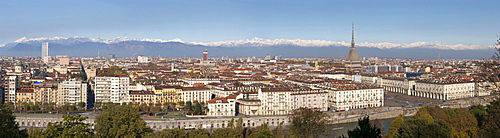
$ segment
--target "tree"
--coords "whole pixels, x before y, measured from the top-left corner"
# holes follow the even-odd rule
[[[200,103],[196,103],[195,107],[194,114],[199,115],[203,114],[202,113],[201,104]]]
[[[172,108],[176,108],[177,103],[173,102],[171,102],[169,103]]]
[[[261,124],[257,129],[256,127],[256,130],[249,135],[249,138],[276,138],[276,136],[274,136],[272,132],[268,127],[266,123]]]
[[[486,106],[488,107],[486,110],[487,113],[485,117],[485,121],[483,123],[482,129],[484,133],[484,137],[491,137],[500,136],[500,112],[500,99],[496,99],[488,105]]]
[[[235,129],[231,128],[222,128],[215,130],[211,135],[212,138],[241,138],[243,137],[241,133],[238,133]]]
[[[179,101],[178,104],[181,108],[182,107],[185,105],[185,102],[183,101]]]
[[[198,126],[198,129],[190,131],[189,131],[187,136],[189,137],[187,138],[208,138],[210,137],[210,133],[206,130],[201,128],[201,124],[199,128]]]
[[[0,136],[10,137],[14,138],[19,137],[27,137],[27,133],[26,131],[22,131],[20,130],[18,125],[15,121],[16,117],[13,114],[12,110],[9,108],[7,107],[10,105],[1,104],[0,107]]]
[[[165,129],[162,131],[155,132],[153,133],[149,133],[145,135],[145,138],[185,138],[187,137],[185,131],[178,128],[174,128],[176,129]]]
[[[307,138],[316,137],[321,135],[324,134],[327,120],[326,118],[326,114],[320,111],[302,107],[297,109],[293,110],[291,115],[289,115],[289,119],[291,120],[291,124],[289,128],[290,132],[294,135],[300,137]]]
[[[46,130],[42,133],[43,138],[44,137],[76,137],[83,138],[92,137],[93,133],[91,128],[90,130],[90,125],[82,122],[88,118],[89,117],[84,117],[80,115],[66,115],[64,116],[63,117],[63,121],[54,123],[49,123]]]
[[[152,63],[148,63],[147,66],[158,66],[156,64]]]
[[[237,120],[235,129],[240,133],[243,133],[243,120],[241,117]]]
[[[499,88],[498,83],[499,81],[500,83],[500,47],[499,49],[500,43],[500,39],[497,39],[497,43],[494,44],[496,45],[495,48],[496,50],[494,55],[492,56],[490,60],[486,60],[482,62],[479,64],[482,69],[482,71],[484,74],[485,79],[490,82],[496,87],[493,88]],[[499,93],[498,89],[491,89],[491,94],[497,94]]]
[[[234,128],[235,127],[234,123],[234,119],[233,117],[229,123],[228,122],[227,128]]]
[[[358,119],[358,127],[357,127],[353,130],[349,130],[348,132],[348,136],[352,138],[380,138],[382,137],[380,128],[377,127],[370,124],[369,116],[366,116],[366,117]]]
[[[279,125],[275,128],[274,132],[273,130],[275,136],[279,138],[284,138],[285,136],[283,133],[283,123],[279,123]]]
[[[141,118],[140,119],[140,114],[138,108],[127,105],[120,105],[113,108],[105,110],[102,114],[97,117],[95,123],[95,133],[97,137],[139,137],[147,133],[152,132],[150,128],[146,126],[146,122]]]
[[[175,75],[179,74],[179,72],[178,71],[174,71],[170,74]]]
[[[78,102],[77,105],[80,110],[85,109],[86,105],[86,103],[84,102]]]
[[[448,138],[452,136],[452,129],[451,125],[442,120],[430,121],[426,118],[413,118],[411,119],[405,120],[398,130],[398,131],[399,132],[394,135],[395,138],[400,138],[419,137],[426,138],[430,137],[443,138]]]
[[[476,135],[477,127],[478,124],[476,118],[469,112],[465,109],[461,108],[457,109],[454,109],[454,113],[455,113],[454,117],[453,117],[451,122],[449,122],[453,127],[456,132],[456,133],[460,133],[464,135],[467,135],[473,137]]]
[[[387,134],[384,135],[384,137],[393,137],[397,132],[401,125],[402,124],[403,124],[405,120],[404,121],[404,116],[401,114],[397,116],[391,123]]]
[[[478,126],[482,126],[483,123],[485,119],[485,117],[487,113],[485,108],[483,107],[485,106],[479,105],[474,105],[470,107],[469,112],[474,115],[474,116],[476,119],[478,123]]]
[[[187,103],[186,101],[185,109],[188,110],[192,111],[192,103],[193,102],[189,101]]]
[[[41,138],[43,135],[44,130],[42,128],[32,127],[34,126],[30,127],[27,130],[27,132],[28,138]]]

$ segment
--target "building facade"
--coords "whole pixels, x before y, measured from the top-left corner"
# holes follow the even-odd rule
[[[209,111],[207,112],[207,116],[235,116],[236,114],[236,97],[231,95],[232,96],[222,97],[224,98],[218,97],[217,97],[208,101],[207,102],[208,107]]]
[[[82,83],[84,82],[75,79],[71,79],[69,80],[63,81],[59,83],[58,88],[58,92],[57,97],[58,95],[58,100],[57,104],[61,105],[68,104],[72,104],[74,105],[78,103],[85,103],[87,106],[88,100],[87,102],[88,96],[88,87],[87,83]]]
[[[94,82],[94,88],[95,102],[108,103],[106,102],[118,103],[122,104],[123,103],[127,103],[129,102],[128,97],[129,99],[129,82],[130,80],[128,76],[124,74],[100,74],[95,77]]]

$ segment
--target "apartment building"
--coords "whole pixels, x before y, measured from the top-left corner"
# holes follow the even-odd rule
[[[201,102],[206,102],[209,100],[211,100],[211,93],[209,88],[203,87],[182,87],[182,100],[185,102],[191,101],[192,102],[196,101]]]
[[[130,96],[129,101],[130,104],[139,105],[143,104],[148,105],[152,103],[156,103],[156,96],[154,92],[152,91],[130,91],[129,96]]]
[[[207,116],[235,116],[236,114],[236,97],[232,95],[225,97],[217,97],[208,101],[207,102],[208,107],[209,111],[207,112]]]
[[[95,102],[99,102],[104,103],[109,102],[116,103],[120,103],[120,104],[129,102],[129,81],[130,81],[129,77],[125,74],[111,74],[104,73],[97,75],[94,79],[94,88]]]
[[[19,89],[16,93],[16,102],[21,103],[33,103],[35,102],[34,98],[35,96],[34,89],[32,88],[26,87],[28,88],[23,88]]]
[[[85,103],[87,106],[88,100],[87,102],[88,96],[88,87],[87,83],[85,83],[79,80],[74,79],[71,79],[60,82],[58,86],[57,97],[58,95],[57,104],[59,105],[70,104]]]
[[[171,86],[155,85],[152,90],[154,92],[155,96],[155,103],[159,103],[162,104],[171,102],[176,103],[180,102],[178,101],[183,101],[182,94],[182,88],[179,86]]]
[[[35,96],[35,102],[48,103],[57,103],[58,101],[58,83],[56,82],[34,82],[33,85]]]
[[[16,93],[17,89],[19,89],[18,79],[20,79],[17,76],[13,75],[14,76],[9,76],[5,79],[7,79],[6,83],[7,83],[6,87],[7,86],[4,91],[5,94],[4,99],[5,97],[4,101],[5,103],[10,102],[16,103]]]
[[[327,98],[325,91],[317,89],[313,90],[314,89],[301,88],[279,87],[269,87],[267,88],[263,88],[259,89],[258,94],[258,99],[261,101],[260,106],[260,111],[258,111],[257,115],[287,115],[291,113],[291,110],[302,107],[311,108],[316,108],[322,111],[327,111],[327,100],[323,98]],[[295,103],[299,101],[303,102],[305,103]]]

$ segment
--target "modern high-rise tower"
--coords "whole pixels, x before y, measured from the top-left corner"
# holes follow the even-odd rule
[[[349,51],[344,62],[345,65],[348,70],[351,71],[354,69],[361,69],[361,63],[358,52],[357,51],[355,47],[354,36],[354,24],[352,24],[352,35],[351,46]]]
[[[48,63],[50,59],[49,54],[49,43],[47,42],[43,42],[42,45],[42,50],[41,57],[44,63]]]
[[[49,43],[47,42],[43,42],[42,45],[42,51],[41,56],[42,58],[46,56],[49,56],[49,52],[48,49],[49,51],[48,47]]]

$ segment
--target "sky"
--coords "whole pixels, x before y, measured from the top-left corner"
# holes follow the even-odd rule
[[[189,42],[208,42],[249,39],[256,37],[267,39],[294,39],[340,41],[349,42],[351,37],[351,24],[355,23],[356,42],[379,43],[383,42],[398,43],[429,42],[441,42],[452,45],[458,44],[487,46],[494,45],[500,33],[500,7],[500,1],[496,0],[487,1],[479,0],[395,0],[391,1],[379,0],[243,0],[219,0],[215,1],[199,0],[91,0],[79,1],[57,0],[44,1],[38,0],[1,0],[0,5],[0,44],[5,44],[23,37],[31,38],[60,36],[65,37],[72,37],[76,36],[94,38],[100,37],[107,38],[125,37],[143,39],[161,39],[168,40],[177,38]]]

